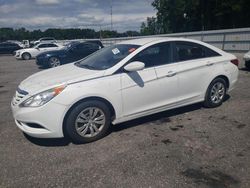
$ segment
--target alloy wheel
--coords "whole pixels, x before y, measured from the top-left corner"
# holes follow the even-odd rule
[[[225,88],[224,84],[220,83],[222,82],[218,82],[214,84],[211,90],[211,100],[214,104],[218,104],[219,103],[223,100],[225,93]]]
[[[51,58],[50,59],[50,65],[51,67],[55,67],[60,66],[60,60],[58,58],[54,57],[53,57]]]
[[[95,136],[102,131],[103,127],[105,126],[106,118],[104,113],[100,108],[94,107],[89,107],[80,112],[75,121],[75,128],[77,132],[80,136],[90,138]]]

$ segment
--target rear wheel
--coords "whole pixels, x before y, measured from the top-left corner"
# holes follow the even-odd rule
[[[60,59],[56,57],[52,57],[49,59],[48,66],[51,68],[56,67],[61,65]]]
[[[245,67],[249,70],[250,70],[250,61],[246,61],[245,63]]]
[[[217,78],[213,80],[209,86],[206,93],[204,104],[205,107],[211,108],[220,106],[223,102],[225,98],[226,94],[226,81],[222,78]]]
[[[105,136],[108,131],[111,122],[110,117],[110,111],[108,107],[103,102],[92,100],[93,101],[88,101],[81,103],[77,105],[71,110],[67,116],[65,123],[65,128],[66,132],[68,135],[74,142],[79,143],[86,143],[90,142],[95,141]]]
[[[31,54],[30,54],[26,52],[22,54],[22,58],[23,60],[27,60],[31,59]]]

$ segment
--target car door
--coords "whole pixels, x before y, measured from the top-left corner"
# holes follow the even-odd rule
[[[15,51],[19,49],[17,44],[13,43],[8,43],[8,49],[9,47],[8,52],[8,53],[12,53],[11,54]]]
[[[47,44],[41,44],[37,46],[38,47],[33,49],[35,50],[32,50],[32,56],[35,57],[39,54],[46,51],[47,46],[48,48]]]
[[[70,49],[68,49],[66,53],[67,53],[66,57],[65,58],[65,63],[68,63],[76,61],[80,59],[81,59],[81,52],[80,48],[81,49],[79,45],[81,44],[77,44],[72,46],[71,45]]]
[[[210,80],[210,76],[213,71],[215,67],[211,65],[214,64],[212,56],[220,55],[206,47],[196,43],[183,41],[176,41],[174,46],[175,56],[175,62],[178,63],[179,71],[178,70],[179,84],[179,90],[178,92],[180,96],[180,100],[184,103],[188,103],[199,100],[203,96],[207,86],[208,80]]]
[[[123,106],[123,112],[125,116],[135,116],[141,114],[149,114],[153,111],[158,111],[162,108],[166,107],[169,98],[171,99],[175,98],[175,93],[171,91],[172,92],[167,92],[169,88],[169,90],[173,90],[177,87],[178,81],[177,77],[170,77],[167,79],[163,76],[164,72],[168,72],[168,70],[175,70],[166,67],[171,57],[170,51],[167,50],[168,43],[161,43],[149,47],[138,54],[129,62],[136,61],[144,62],[145,66],[143,70],[135,72],[122,73],[121,77],[121,81]],[[167,57],[167,59],[163,59]]]
[[[48,47],[44,48],[44,52],[45,51],[55,50],[59,48],[56,44],[50,43],[52,44],[47,44],[47,46]]]

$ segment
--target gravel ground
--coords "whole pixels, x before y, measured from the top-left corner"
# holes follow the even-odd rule
[[[30,74],[40,71],[32,60],[28,61],[17,61],[13,56],[0,56],[0,183],[0,187],[120,187],[152,187],[187,188],[191,187],[218,188],[237,187],[250,188],[250,117],[249,113],[250,107],[250,72],[243,68],[243,62],[241,62],[239,80],[236,88],[232,91],[223,105],[215,109],[204,109],[200,103],[186,107],[164,112],[118,125],[112,127],[112,131],[107,137],[92,143],[80,145],[76,145],[65,139],[38,139],[27,137],[16,127],[10,109],[10,101],[19,83]],[[237,54],[241,60],[241,55]]]

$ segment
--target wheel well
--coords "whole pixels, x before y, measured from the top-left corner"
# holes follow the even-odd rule
[[[32,55],[28,52],[24,52],[23,54],[22,52],[22,56],[25,54],[29,54],[30,56]]]
[[[115,119],[116,116],[114,108],[112,104],[107,100],[103,98],[99,97],[88,97],[83,99],[82,99],[78,101],[69,108],[71,109],[69,109],[64,117],[63,122],[63,132],[64,136],[67,136],[67,134],[65,130],[65,123],[68,116],[70,112],[74,107],[80,103],[87,101],[93,100],[102,102],[107,105],[107,106],[110,110],[111,114],[111,121]]]
[[[218,76],[214,79],[219,78],[221,78],[225,80],[227,89],[229,88],[229,80],[226,76],[222,75]]]

